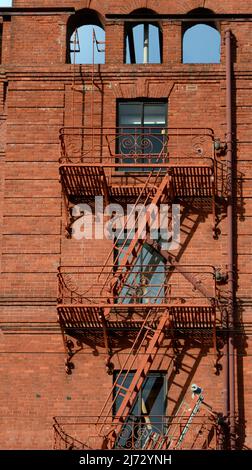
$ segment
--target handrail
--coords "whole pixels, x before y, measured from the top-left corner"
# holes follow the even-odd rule
[[[132,297],[135,287],[144,286],[145,290],[142,294],[134,295],[137,297],[147,298],[151,301],[161,301],[165,299],[175,299],[179,297],[178,293],[178,283],[184,272],[187,277],[191,274],[198,276],[198,284],[203,283],[199,276],[207,277],[208,283],[212,281],[209,291],[209,300],[216,297],[215,267],[210,265],[180,265],[178,272],[172,265],[147,263],[146,265],[136,263],[129,269],[130,285],[126,284],[124,291],[114,295],[114,301],[129,301]],[[100,275],[102,266],[83,265],[81,266],[61,266],[58,268],[59,286],[59,298],[64,301],[64,298],[68,299],[73,297],[83,303],[83,299],[90,300],[91,296],[93,303],[104,300],[105,304],[107,300],[107,293],[102,293],[97,280]],[[125,267],[118,265],[115,270],[115,264],[110,264],[103,268],[103,276],[108,277],[113,271],[113,278],[116,282],[124,271]],[[183,280],[183,285],[188,283],[187,291],[180,297],[197,300],[195,299],[205,298],[205,296],[199,292],[195,291],[191,293],[192,288],[186,277]],[[144,276],[144,280],[138,279],[140,275]],[[156,295],[159,288],[159,297]],[[81,285],[81,281],[86,283]],[[169,280],[166,278],[169,274]],[[90,293],[92,290],[92,297]]]
[[[81,127],[68,126],[60,128],[61,156],[60,161],[79,159],[80,161],[90,159],[90,163],[94,162],[94,154],[104,162],[115,159],[118,164],[122,158],[132,159],[136,163],[141,158],[150,159],[150,163],[154,162],[155,158],[161,155],[163,160],[168,162],[170,158],[174,158],[174,150],[181,154],[182,153],[183,158],[189,157],[200,158],[215,158],[214,144],[214,131],[210,128],[192,128],[188,127],[180,128],[146,126],[142,127],[126,127],[122,126],[118,127]],[[104,137],[104,141],[100,140]]]
[[[120,443],[120,438],[118,439],[114,448],[124,448],[137,449],[159,450],[172,449],[171,444],[179,441],[180,434],[179,429],[181,425],[183,430],[188,420],[188,415],[183,411],[174,415],[150,415],[146,421],[146,415],[128,415],[124,417],[125,421],[123,425],[126,427],[124,435]],[[61,448],[61,441],[65,449],[97,449],[98,441],[102,447],[100,439],[96,431],[96,424],[97,416],[56,416],[53,418],[54,440],[54,449]],[[194,439],[197,437],[199,428],[208,423],[217,427],[217,424],[213,422],[212,417],[199,412],[194,418],[191,424],[191,434],[190,443],[194,443]],[[80,434],[80,430],[85,431],[82,435],[84,437],[83,441],[71,436],[72,428]],[[117,424],[116,415],[107,422],[107,427],[113,430]],[[170,434],[170,427],[169,422],[178,430],[174,433]],[[177,450],[176,443],[173,450]],[[180,448],[183,447],[183,439]],[[182,402],[186,407],[186,402]],[[186,443],[184,448],[188,448]]]

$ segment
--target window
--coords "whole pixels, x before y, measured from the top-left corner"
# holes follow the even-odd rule
[[[132,14],[132,21],[127,22],[125,25],[125,63],[130,64],[135,64],[162,63],[162,32],[158,23],[151,21],[155,12],[145,8],[136,10]]]
[[[119,137],[117,143],[117,154],[119,163],[156,163],[159,161],[164,161],[165,155],[166,133],[166,126],[167,104],[161,101],[155,102],[147,101],[118,102],[118,131]],[[124,171],[131,170],[135,170],[132,167],[128,169],[124,169]],[[147,167],[146,171],[151,171]],[[139,171],[138,167],[135,171]]]
[[[125,62],[128,64],[153,64],[162,62],[162,36],[161,31],[158,25],[145,22],[140,24],[127,24],[126,29]]]
[[[101,64],[105,63],[105,30],[104,32],[102,21],[99,15],[93,10],[84,9],[78,11],[76,14],[71,16],[69,20],[67,29],[68,39],[67,62],[79,64]]]
[[[71,56],[71,63],[82,64],[101,64],[105,63],[105,34],[104,30],[100,27],[96,25],[84,25],[77,29],[77,38],[75,39],[76,35],[75,31],[71,37],[70,44],[71,42],[71,48],[70,52]],[[73,46],[75,42],[76,46]]]
[[[116,447],[129,447],[129,444],[134,442],[133,448],[144,448],[144,447],[149,435],[154,432],[157,433],[164,433],[164,420],[166,412],[166,374],[159,372],[150,372],[147,376],[126,421],[116,443]],[[128,388],[134,376],[134,372],[129,373],[114,371],[114,382],[118,385],[122,385],[126,388]],[[123,398],[119,393],[117,397],[117,390],[116,386],[114,392],[116,398],[113,411],[115,416],[116,415],[122,402]]]
[[[184,23],[183,36],[183,63],[220,63],[220,47],[221,39],[220,34],[214,21],[208,21],[212,14],[211,10],[202,9],[200,8],[192,11],[189,15],[195,17],[193,18],[201,17],[198,23],[196,20]],[[206,20],[202,19],[206,16]]]
[[[115,300],[118,303],[130,304],[131,303],[161,303],[164,299],[166,292],[165,284],[166,278],[166,266],[163,258],[151,247],[146,244],[144,244],[141,251],[128,276],[126,282],[120,291],[116,293],[116,285],[114,292],[116,297]],[[129,245],[131,240],[117,240],[118,251],[115,250],[114,256],[117,261],[118,268],[120,265],[120,259],[122,259],[123,255],[120,251],[122,244],[124,249]]]

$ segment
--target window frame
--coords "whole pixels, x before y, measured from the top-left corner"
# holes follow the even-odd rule
[[[117,99],[116,106],[116,134],[119,138],[116,138],[115,147],[115,154],[119,155],[118,151],[119,139],[121,134],[120,130],[124,128],[126,129],[128,127],[120,125],[120,105],[125,104],[140,105],[142,106],[141,117],[141,124],[138,126],[135,126],[136,130],[139,127],[139,129],[146,127],[148,130],[148,127],[155,127],[153,126],[144,126],[144,105],[158,105],[162,104],[164,107],[164,125],[160,125],[160,130],[167,129],[168,121],[168,98],[159,98],[155,99],[151,98],[138,98],[130,99],[124,98],[122,99]],[[150,171],[147,167],[147,171],[143,169],[131,167],[128,171],[127,169],[116,168],[115,175],[123,175],[132,173],[134,175],[138,174],[144,176],[145,172]],[[144,152],[143,154],[142,161],[144,164]],[[156,128],[159,129],[159,127]]]
[[[132,271],[128,276],[132,276],[135,281],[138,276],[144,275],[145,271],[144,268],[148,267],[148,261],[146,265],[146,263],[142,256],[158,256],[159,261],[152,265],[157,267],[157,270],[151,273],[151,281],[149,286],[151,290],[157,290],[161,299],[166,297],[166,279],[168,272],[166,269],[166,263],[162,256],[157,254],[153,248],[147,244],[144,243],[141,251],[138,258],[141,257],[139,261],[137,259],[137,264],[139,267],[139,271],[134,271],[135,265],[132,267]],[[125,239],[116,240],[116,244],[113,255],[114,261],[113,270],[115,275],[120,265],[120,261],[121,260],[117,259],[120,246],[124,244],[127,237],[127,233],[125,233]],[[153,306],[159,303],[154,301],[154,297],[148,297],[147,293],[146,297],[143,295],[135,296],[139,301],[131,303],[137,303],[144,304],[149,303],[153,304]],[[131,304],[130,300],[129,287],[127,291],[125,300],[127,299],[130,301],[126,302],[122,301],[123,297],[120,302],[120,296],[114,298],[115,304],[124,304],[129,305]],[[156,275],[160,277],[160,287],[162,283],[163,285],[161,289],[157,286],[153,285],[153,279]],[[131,239],[127,239],[125,247],[129,246]],[[161,273],[158,270],[159,265],[161,269]],[[146,303],[146,299],[150,299],[150,301]],[[147,251],[143,254],[143,250]],[[116,258],[117,260],[116,265],[115,262]],[[148,290],[148,284],[146,284],[147,288]],[[123,286],[122,290],[126,288]]]
[[[214,16],[214,12],[208,8],[200,7],[190,11],[187,15],[188,21],[182,22],[181,37],[181,63],[185,65],[194,65],[192,64],[200,65],[209,64],[207,65],[214,64],[221,64],[221,43],[222,39],[221,32],[220,22],[216,21],[207,21],[210,19],[212,20]],[[185,33],[191,28],[198,25],[205,25],[210,27],[216,30],[220,35],[220,51],[219,62],[184,62],[183,60],[184,54],[184,50],[183,46]],[[190,22],[190,18],[192,18],[191,20]],[[199,18],[199,20],[196,19]]]
[[[71,46],[71,38],[74,33],[76,29],[78,29],[83,26],[87,26],[89,25],[93,26],[97,26],[104,30],[105,36],[105,42],[106,40],[106,34],[105,21],[101,14],[97,11],[89,8],[83,8],[78,10],[68,18],[66,30],[66,63],[72,65],[71,58],[71,52],[70,54]],[[104,59],[104,63],[106,63],[106,53],[105,51]],[[91,64],[79,64],[77,65],[89,65]]]
[[[144,448],[149,436],[153,434],[165,435],[167,428],[167,417],[166,415],[168,399],[167,395],[168,391],[167,371],[160,371],[150,371],[147,375],[133,405],[133,409],[137,404],[137,412],[140,408],[141,414],[128,414],[122,426],[122,430],[117,437],[115,444],[115,448],[128,448],[128,443],[136,442],[136,447],[131,447],[138,449]],[[144,387],[147,380],[153,378],[153,377],[162,378],[162,395],[161,399],[162,413],[157,415],[155,414],[151,414],[151,411],[142,412],[142,395],[144,391]],[[131,382],[134,376],[135,370],[129,372],[127,371],[114,370],[113,375],[113,398],[112,419],[115,419],[116,415],[116,384],[118,375],[125,374],[132,374]],[[146,403],[150,396],[147,397]],[[144,432],[141,432],[142,428]]]
[[[137,405],[138,411],[142,407],[141,403],[144,386],[147,380],[154,377],[162,378],[163,382],[162,384],[163,392],[162,391],[163,397],[163,403],[162,405],[163,409],[163,413],[160,415],[152,415],[155,416],[159,416],[163,418],[166,416],[167,404],[168,399],[167,394],[168,390],[167,377],[167,372],[163,371],[156,370],[154,371],[150,371],[147,375],[140,390],[137,395],[136,400],[133,406],[133,408],[138,401],[140,402]],[[126,370],[121,372],[120,370],[113,370],[113,386],[115,383],[119,374],[125,374],[129,372]],[[116,415],[116,400],[113,407],[113,417],[117,416]],[[128,414],[130,416],[143,417],[145,413],[143,414],[139,413],[135,415]],[[132,375],[132,380],[137,370],[133,370],[128,373]],[[116,390],[114,390],[113,401],[115,398]],[[146,416],[151,416],[151,413],[146,412]]]
[[[125,21],[124,26],[124,64],[129,65],[159,65],[163,63],[163,32],[160,23],[156,21],[144,21],[140,19],[136,22]],[[147,62],[141,61],[143,62],[136,62],[136,50],[134,38],[134,33],[133,29],[137,26],[141,26],[141,25],[145,26],[145,24],[156,27],[158,30],[159,52],[160,60],[157,62],[151,62],[148,60]],[[130,35],[133,41],[135,61],[131,61],[130,45]],[[127,38],[129,42],[129,53],[130,61],[127,63]],[[150,31],[148,28],[148,38],[150,38]],[[143,56],[144,54],[144,43],[143,45]],[[150,49],[150,44],[148,44],[148,48]]]

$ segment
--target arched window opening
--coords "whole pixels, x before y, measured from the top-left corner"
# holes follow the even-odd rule
[[[94,64],[101,64],[105,63],[105,34],[104,30],[100,27],[96,25],[91,24],[79,27],[72,35],[70,41],[70,55],[71,63],[82,64],[92,64],[94,61]]]
[[[209,20],[214,13],[210,10],[199,8],[189,13],[188,16],[193,18],[191,21],[184,23],[183,30],[183,63],[220,63],[220,57],[221,37],[215,22]]]
[[[151,16],[152,12],[144,10],[138,10],[132,14],[132,22],[127,22],[125,25],[125,63],[130,64],[146,64],[162,63],[162,32],[158,23],[156,22],[151,22]],[[150,21],[148,21],[148,17],[150,17]],[[140,20],[142,15],[142,21]],[[137,21],[138,17],[140,21]]]
[[[91,10],[81,10],[74,15],[70,17],[68,27],[68,38],[67,63],[86,64],[105,64],[105,32],[101,21],[97,13]]]

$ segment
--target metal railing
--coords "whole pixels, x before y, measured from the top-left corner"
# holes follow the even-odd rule
[[[180,128],[154,127],[147,126],[143,127],[91,128],[87,127],[64,127],[60,129],[60,137],[61,151],[60,164],[70,163],[89,164],[96,163],[120,165],[125,164],[131,166],[144,163],[148,165],[155,164],[158,157],[158,163],[175,164],[180,164],[187,163],[210,166],[212,161],[215,157],[214,144],[214,133],[212,129],[208,128]]]
[[[184,408],[181,413],[173,416],[166,416],[128,415],[125,419],[119,434],[113,431],[114,422],[112,418],[106,425],[109,434],[103,436],[99,436],[96,429],[96,423],[97,417],[83,416],[73,417],[54,417],[54,442],[53,449],[83,450],[95,449],[152,450],[181,449],[185,450],[194,449],[217,449],[219,435],[216,420],[211,416],[202,413],[195,416],[190,424],[190,432],[185,434],[186,427],[190,418],[190,407],[184,402]],[[184,438],[180,437],[184,434]]]
[[[198,266],[180,266],[179,272],[171,265],[162,263],[156,264],[147,263],[143,264],[136,263],[132,266],[124,267],[113,265],[108,265],[102,270],[102,265],[94,266],[60,266],[58,275],[59,285],[58,300],[59,304],[86,304],[90,303],[100,305],[105,305],[108,301],[112,304],[118,305],[125,304],[152,304],[163,303],[173,305],[181,304],[181,306],[188,304],[193,305],[209,305],[216,297],[216,282],[215,267],[206,265]],[[190,276],[193,276],[199,286],[206,286],[209,293],[208,298],[190,282]],[[120,279],[126,269],[128,273],[127,278],[127,282],[121,286]],[[105,286],[103,280],[112,274],[112,281]]]

